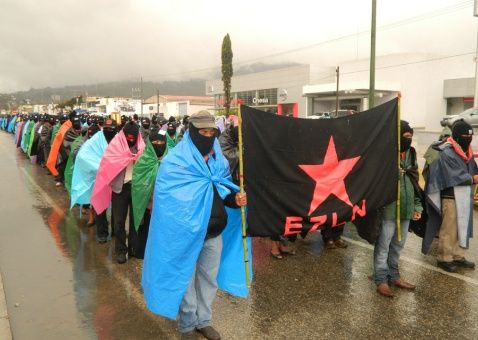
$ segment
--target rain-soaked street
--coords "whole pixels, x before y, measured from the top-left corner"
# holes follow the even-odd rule
[[[421,239],[410,233],[401,258],[401,270],[404,278],[418,285],[415,292],[395,290],[397,298],[388,299],[378,295],[371,280],[372,266],[372,247],[356,235],[354,228],[346,228],[347,249],[324,250],[320,234],[315,234],[297,242],[297,255],[278,261],[269,255],[269,240],[256,238],[253,243],[254,275],[252,290],[248,299],[235,298],[220,292],[214,304],[214,325],[225,339],[236,339],[437,338],[478,339],[478,271],[460,271],[454,275],[436,269],[434,255],[424,256],[420,253]],[[69,201],[64,188],[55,187],[52,177],[42,168],[33,165],[12,144],[10,135],[0,133],[0,204],[1,208],[0,237],[0,264],[12,333],[15,339],[177,339],[176,323],[153,315],[145,308],[140,283],[142,261],[133,258],[122,266],[112,260],[113,243],[99,244],[95,241],[95,229],[86,227],[86,215],[81,216],[77,206],[69,211]],[[467,257],[478,262],[478,241],[474,239]]]

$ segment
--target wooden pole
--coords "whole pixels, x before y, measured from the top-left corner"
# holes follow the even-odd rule
[[[401,93],[398,94],[397,113],[397,123],[398,155],[398,166],[399,174],[397,182],[397,193],[396,214],[397,236],[397,241],[401,243],[401,239],[400,210],[401,210],[400,203],[400,183],[402,172],[400,165],[401,157],[401,151],[400,153],[401,145],[401,139],[400,122],[401,118],[400,115],[401,97]]]
[[[245,269],[246,280],[246,284],[247,288],[251,287],[250,275],[249,266],[249,260],[247,244],[246,225],[246,219],[245,208],[243,205],[241,208],[242,236],[242,239]],[[243,164],[243,143],[241,106],[239,104],[238,111],[238,120],[239,158],[239,173],[240,189],[240,193],[244,193],[244,187]]]

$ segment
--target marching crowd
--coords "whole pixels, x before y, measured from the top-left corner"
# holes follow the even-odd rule
[[[64,185],[70,196],[71,206],[78,205],[89,206],[89,226],[96,225],[97,242],[104,243],[114,236],[116,262],[125,263],[129,257],[144,258],[143,286],[148,307],[154,312],[159,298],[156,294],[157,285],[167,285],[171,282],[159,282],[158,271],[172,263],[162,263],[156,253],[156,247],[167,248],[163,235],[188,223],[193,225],[187,227],[199,236],[183,246],[195,254],[195,265],[184,278],[177,276],[174,280],[184,279],[183,291],[178,293],[179,317],[179,329],[183,339],[196,339],[196,330],[209,339],[220,339],[220,335],[211,325],[212,312],[211,307],[217,288],[217,278],[222,246],[221,236],[228,221],[228,208],[236,209],[247,205],[247,194],[239,192],[238,155],[238,119],[233,116],[219,128],[214,116],[203,110],[177,122],[173,117],[169,121],[154,115],[152,119],[122,116],[120,123],[109,117],[82,115],[73,110],[68,114],[55,115],[35,114],[3,115],[0,119],[0,128],[14,135],[14,143],[35,163],[46,168],[54,176],[57,187]],[[400,229],[397,228],[396,201],[383,208],[375,236],[369,242],[374,242],[374,280],[379,294],[389,297],[395,296],[390,286],[412,290],[416,287],[401,278],[398,268],[400,253],[404,246],[408,232],[415,222],[422,221],[423,252],[427,253],[434,238],[439,237],[437,265],[445,271],[454,272],[459,268],[474,269],[475,264],[465,259],[465,253],[472,235],[474,185],[478,183],[478,170],[471,147],[473,128],[460,120],[425,153],[426,164],[423,174],[426,182],[424,190],[420,187],[416,152],[412,146],[413,130],[406,121],[401,121],[400,141]],[[282,259],[284,254],[295,255],[291,240],[278,235],[272,238],[271,255],[276,259]],[[330,228],[323,231],[323,238],[327,249],[342,248],[348,246],[340,237],[342,230]],[[167,221],[171,229],[156,230],[154,221]],[[111,207],[111,223],[108,222],[107,211]],[[168,312],[161,311],[157,314],[169,316]],[[175,319],[174,309],[169,315]]]

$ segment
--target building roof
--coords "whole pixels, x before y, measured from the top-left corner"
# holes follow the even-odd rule
[[[173,102],[188,101],[192,104],[213,104],[214,102],[214,97],[206,96],[194,96],[172,95],[160,95],[159,98],[159,102]],[[157,102],[157,96],[152,96],[150,97],[144,101],[144,103],[149,104],[153,104]]]

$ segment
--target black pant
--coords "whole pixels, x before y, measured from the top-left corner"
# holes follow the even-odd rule
[[[94,210],[93,211],[95,223],[97,227],[97,237],[100,238],[107,238],[109,233],[108,228],[108,222],[106,213],[108,211],[106,210],[98,216]],[[93,207],[90,208],[93,209]]]
[[[66,168],[67,163],[67,159],[65,160],[64,160],[56,166],[56,168],[59,174],[56,178],[56,181],[60,182],[64,182],[64,175]]]
[[[324,243],[330,240],[336,241],[339,240],[342,235],[344,230],[344,225],[331,228],[333,227],[327,227],[321,230],[321,232]]]
[[[132,245],[132,241],[131,239],[132,235],[131,230],[134,229],[133,224],[132,198],[131,193],[131,182],[123,184],[121,193],[112,193],[112,212],[114,220],[113,225],[114,225],[115,241],[115,254],[126,254],[128,250],[126,243],[126,219],[129,210],[129,231],[130,229],[128,240],[130,245]]]
[[[146,210],[143,219],[143,223],[139,227],[137,232],[135,228],[131,228],[129,232],[129,238],[128,251],[130,256],[133,256],[139,259],[143,259],[148,235],[149,231],[149,227],[151,216],[151,211],[147,209]]]

